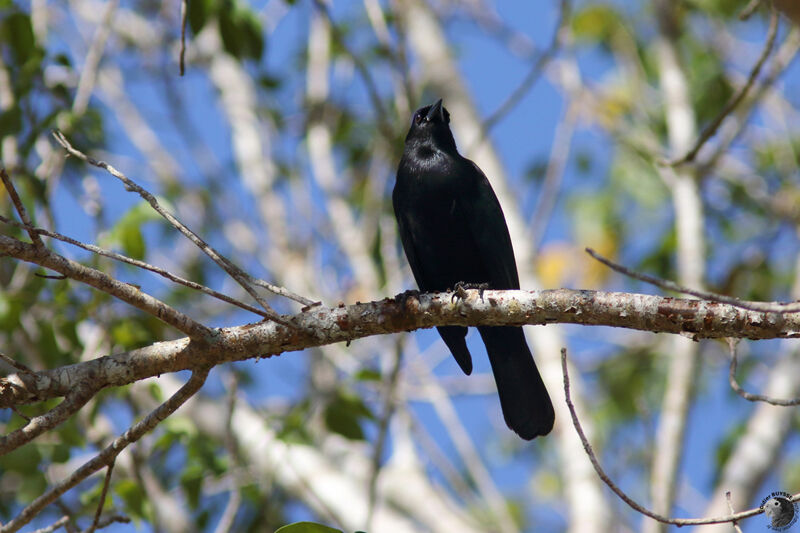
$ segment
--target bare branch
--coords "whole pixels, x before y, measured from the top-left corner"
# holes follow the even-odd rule
[[[767,302],[744,301],[737,298],[704,291],[697,290],[684,287],[674,282],[631,270],[602,256],[590,248],[585,248],[586,252],[595,259],[612,269],[622,274],[666,290],[690,295],[704,300],[723,303],[743,309],[754,311],[784,314],[800,312],[800,303]]]
[[[367,515],[365,529],[368,531],[373,529],[372,521],[377,500],[377,481],[380,473],[381,461],[384,451],[389,428],[389,423],[395,411],[396,405],[395,395],[403,359],[403,345],[401,341],[397,343],[389,378],[384,387],[384,401],[382,413],[379,420],[378,435],[374,447],[372,458],[371,470],[369,479]]]
[[[727,491],[725,494],[728,507],[732,515],[736,514],[732,503],[731,496],[731,492]],[[744,533],[738,523],[738,520],[732,520],[732,524],[736,532],[737,533]]]
[[[744,21],[748,20],[761,4],[763,0],[750,0],[747,6],[744,7],[738,16],[739,20]]]
[[[570,396],[570,386],[567,365],[567,349],[562,347],[561,354],[562,368],[566,401],[572,418],[573,424],[583,444],[585,450],[597,474],[608,487],[621,499],[636,511],[661,523],[682,526],[734,522],[763,513],[763,508],[756,508],[722,517],[700,518],[673,518],[654,513],[636,502],[631,498],[614,483],[602,468],[593,450],[584,433]],[[800,500],[800,492],[792,497],[792,502]]]
[[[69,516],[64,516],[52,524],[43,528],[37,529],[31,533],[52,533],[62,527],[66,526],[69,521]]]
[[[0,177],[20,217],[23,223],[27,226],[32,226],[32,222],[28,215],[27,211],[18,194],[11,180],[4,167],[0,166]],[[34,232],[28,231],[28,233],[36,247],[44,247],[43,243],[39,235]]]
[[[350,58],[359,74],[362,78],[374,110],[377,124],[381,132],[389,143],[394,140],[394,129],[387,120],[387,114],[384,108],[381,98],[374,80],[369,70],[363,61],[354,53],[349,48],[339,28],[336,24],[331,14],[328,6],[324,0],[314,0],[314,6],[322,13],[329,23],[331,31],[331,35]]]
[[[131,519],[125,516],[117,515],[114,515],[103,518],[98,521],[96,529],[98,530],[103,529],[115,523],[130,523]],[[89,533],[85,529],[83,533]]]
[[[563,289],[536,291],[508,291],[486,290],[481,300],[478,290],[469,290],[466,299],[452,301],[453,292],[422,294],[418,297],[390,299],[331,308],[322,305],[286,318],[293,327],[264,322],[220,329],[204,343],[191,343],[188,338],[169,341],[60,368],[0,378],[0,409],[67,395],[76,384],[88,380],[98,388],[123,385],[161,374],[191,369],[200,364],[211,366],[227,362],[270,356],[307,348],[355,340],[375,335],[398,333],[437,326],[456,325],[464,326],[537,325],[560,323],[619,327],[644,331],[681,334],[695,339],[714,338],[795,338],[800,336],[800,314],[782,314],[751,311],[716,302],[638,294]]]
[[[235,374],[231,372],[224,377],[224,384],[227,390],[227,401],[225,417],[225,430],[223,438],[223,443],[232,465],[228,470],[227,475],[231,481],[230,496],[214,531],[216,533],[228,533],[231,529],[242,501],[240,476],[238,467],[243,464],[238,449],[238,443],[233,430],[233,420],[237,397],[239,391],[238,382]]]
[[[781,399],[759,394],[753,394],[746,391],[741,387],[737,381],[735,376],[738,364],[738,357],[736,348],[738,343],[738,339],[728,339],[728,343],[730,352],[731,360],[729,370],[729,382],[732,389],[740,396],[748,401],[757,402],[763,402],[777,406],[795,406],[800,405],[800,398],[790,399]]]
[[[191,378],[171,397],[143,419],[132,426],[97,455],[74,472],[67,478],[40,496],[19,513],[17,517],[0,528],[0,533],[11,533],[17,531],[30,521],[47,506],[67,491],[100,469],[111,464],[115,459],[127,446],[141,438],[145,434],[153,429],[162,421],[174,412],[200,389],[204,383],[209,372],[209,368],[201,368],[193,371]]]
[[[73,147],[60,131],[54,131],[53,135],[59,143],[66,149],[68,153],[75,156],[91,165],[104,169],[123,183],[128,191],[135,192],[148,202],[154,210],[196,245],[213,260],[227,273],[243,287],[267,312],[271,320],[286,325],[283,320],[271,307],[252,287],[248,282],[244,272],[225,257],[220,254],[201,238],[161,206],[155,196],[137,184],[106,162],[93,159]]]
[[[12,358],[1,352],[0,353],[0,360],[2,360],[20,372],[25,373],[32,374],[33,372],[31,369],[22,363]]]
[[[499,107],[484,120],[481,126],[481,135],[473,142],[478,145],[488,134],[492,127],[498,123],[505,115],[512,111],[538,80],[546,67],[559,50],[565,27],[569,19],[571,8],[569,0],[560,0],[558,17],[553,35],[547,48],[539,54],[536,60],[522,81]]]
[[[99,389],[91,387],[88,380],[74,387],[56,407],[44,414],[30,419],[26,425],[0,438],[0,456],[8,453],[29,442],[43,433],[50,430],[64,422],[87,403]]]
[[[93,533],[98,527],[101,514],[105,503],[110,481],[115,463],[114,459],[108,464],[99,501],[92,524],[88,529],[86,533]]]
[[[100,271],[77,263],[45,248],[40,248],[0,234],[0,252],[24,261],[39,265],[96,288],[156,317],[172,327],[193,338],[202,338],[212,335],[212,330],[203,325],[165,303],[149,295],[136,286],[119,281]]]
[[[84,114],[88,106],[96,82],[99,65],[106,47],[106,43],[113,27],[113,19],[119,4],[119,0],[112,0],[107,3],[105,9],[102,20],[99,21],[93,37],[92,42],[87,53],[75,93],[72,110],[77,115]]]
[[[702,147],[717,131],[719,127],[725,119],[742,101],[746,96],[753,85],[772,49],[777,35],[778,23],[778,12],[772,8],[766,43],[757,61],[751,70],[746,83],[734,94],[715,118],[701,133],[692,148],[684,156],[663,163],[669,166],[678,166],[693,161]]]
[[[19,227],[35,233],[68,243],[91,252],[153,272],[171,281],[202,292],[223,301],[264,317],[268,318],[267,313],[233,298],[200,284],[173,274],[168,271],[147,263],[91,244],[87,244],[64,235],[41,228],[24,225],[0,216],[0,222]]]
[[[189,0],[181,0],[181,7],[180,11],[181,21],[181,43],[179,57],[179,70],[180,76],[184,76],[185,72],[185,63],[186,41],[186,28],[188,7],[187,2]]]

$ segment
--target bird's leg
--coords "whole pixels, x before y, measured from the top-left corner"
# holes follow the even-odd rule
[[[489,289],[489,283],[469,283],[460,281],[455,284],[454,289],[454,294],[451,299],[451,303],[457,299],[465,299],[467,295],[466,291],[469,289],[479,289],[479,296],[482,302],[485,289]]]

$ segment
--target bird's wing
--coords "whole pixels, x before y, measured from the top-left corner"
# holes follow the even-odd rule
[[[422,291],[430,290],[430,280],[426,279],[415,241],[414,221],[409,217],[408,212],[400,202],[400,196],[393,193],[393,204],[401,240],[407,259],[417,284]],[[471,355],[466,345],[465,338],[468,328],[459,326],[437,327],[443,340],[453,355],[463,372],[468,375],[472,373],[472,366]]]
[[[519,289],[519,279],[511,239],[505,218],[499,202],[486,176],[474,162],[468,161],[475,174],[476,178],[471,185],[475,187],[464,196],[465,209],[470,214],[466,218],[469,222],[474,241],[489,276],[490,287],[498,289]]]
[[[422,266],[416,248],[412,228],[410,227],[412,223],[408,218],[407,212],[399,207],[396,200],[394,206],[401,242],[413,274],[418,286],[424,291],[425,284],[422,280]]]

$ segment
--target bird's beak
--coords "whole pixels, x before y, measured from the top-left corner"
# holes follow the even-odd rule
[[[444,121],[444,118],[442,104],[442,99],[439,99],[432,105],[426,117],[427,120],[430,121],[437,119],[440,121]]]

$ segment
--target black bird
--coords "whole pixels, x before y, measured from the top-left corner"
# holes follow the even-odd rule
[[[393,205],[404,250],[420,290],[428,292],[450,290],[460,283],[479,285],[493,289],[519,289],[519,280],[510,236],[500,204],[487,178],[475,164],[459,154],[449,126],[449,114],[440,101],[420,109],[414,114],[398,170],[393,195]],[[550,432],[554,422],[553,406],[525,340],[522,327],[478,327],[486,348],[494,375],[506,424],[527,441]],[[449,326],[436,328],[463,371],[468,375],[472,372],[472,360],[465,341],[466,327]]]

